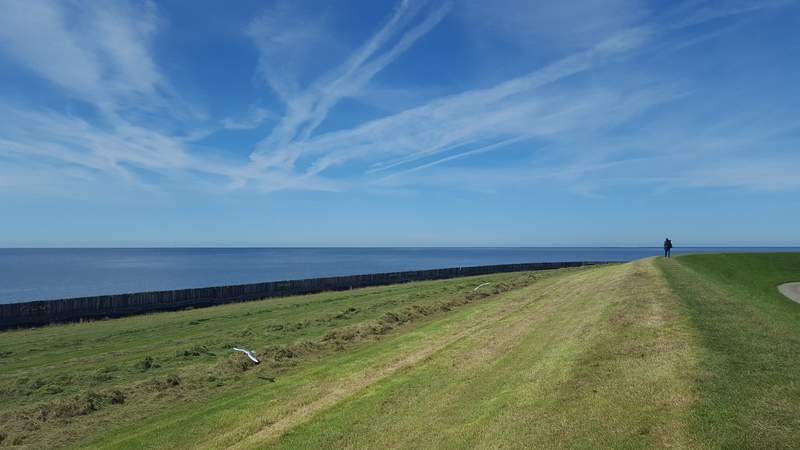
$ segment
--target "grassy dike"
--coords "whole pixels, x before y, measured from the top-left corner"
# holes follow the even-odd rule
[[[800,254],[766,255],[692,255],[666,260],[658,258],[617,265],[444,280],[229,305],[212,308],[0,333],[0,446],[123,448],[632,448],[659,447],[698,448],[793,448],[800,438],[800,306],[782,297],[774,287],[781,282],[800,280]],[[255,368],[229,350],[233,344],[255,349],[265,362]]]
[[[680,298],[696,332],[698,343],[699,364],[694,379],[695,402],[690,426],[700,442],[728,448],[797,448],[800,443],[800,305],[789,300],[779,293],[775,287],[785,282],[800,280],[800,254],[738,254],[734,255],[693,255],[659,263],[670,286]]]

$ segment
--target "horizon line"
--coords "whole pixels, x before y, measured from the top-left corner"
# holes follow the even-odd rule
[[[374,246],[366,245],[319,245],[315,246],[273,245],[179,245],[98,245],[78,246],[68,245],[42,246],[38,245],[28,246],[24,245],[16,246],[0,246],[0,250],[22,250],[29,249],[34,250],[39,249],[43,250],[54,249],[74,250],[89,249],[549,249],[592,248],[602,249],[607,248],[661,248],[661,245],[446,245],[442,246],[422,245],[378,245]],[[800,248],[800,244],[696,244],[692,243],[673,247],[676,249],[703,248]]]

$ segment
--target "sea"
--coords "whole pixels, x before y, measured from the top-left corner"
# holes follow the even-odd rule
[[[203,287],[333,276],[442,268],[532,262],[593,261],[628,261],[662,254],[661,247],[604,247],[426,248],[74,248],[14,248],[0,249],[0,303],[6,303],[123,293]],[[673,254],[709,252],[800,252],[800,247],[684,247],[673,249]]]

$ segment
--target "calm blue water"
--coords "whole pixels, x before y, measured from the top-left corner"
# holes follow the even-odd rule
[[[173,248],[133,249],[0,249],[0,303],[132,292],[213,286],[330,276],[465,266],[531,262],[583,261],[626,261],[660,254],[661,248],[593,248]],[[674,249],[675,254],[690,252],[775,251],[800,251],[800,248],[724,248],[695,247]]]

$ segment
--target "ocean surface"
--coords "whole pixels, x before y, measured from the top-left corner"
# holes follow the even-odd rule
[[[125,248],[103,249],[0,249],[0,303],[5,303],[121,293],[189,288],[344,275],[481,265],[532,262],[589,261],[627,261],[662,254],[659,247],[597,247],[569,248],[539,247],[535,248]],[[737,247],[687,247],[673,249],[674,254],[693,252],[733,252],[800,251],[800,248]]]

